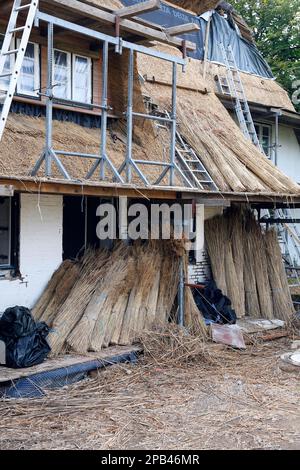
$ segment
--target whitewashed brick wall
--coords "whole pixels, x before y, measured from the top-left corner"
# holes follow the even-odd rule
[[[50,195],[39,195],[22,194],[20,204],[20,271],[23,279],[5,280],[0,280],[0,312],[11,306],[20,305],[31,308],[39,297],[53,273],[62,261],[62,229],[63,201],[62,196]]]

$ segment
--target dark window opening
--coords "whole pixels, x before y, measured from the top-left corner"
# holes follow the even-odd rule
[[[74,259],[79,257],[83,254],[85,249],[89,247],[95,249],[101,247],[110,249],[112,246],[112,240],[100,240],[97,236],[96,230],[99,220],[99,216],[96,215],[97,209],[99,205],[108,202],[112,203],[112,199],[105,199],[97,197],[65,196],[64,198],[63,211],[63,259]]]
[[[19,248],[19,219],[20,213],[19,194],[12,197],[0,197],[0,270],[10,270],[17,274],[18,272]]]

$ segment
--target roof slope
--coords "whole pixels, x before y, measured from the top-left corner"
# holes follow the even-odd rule
[[[214,92],[207,90],[206,82],[203,81],[199,62],[190,60],[188,65],[186,74],[178,73],[179,85],[177,97],[178,103],[178,123],[181,134],[196,152],[221,191],[249,192],[300,193],[300,187],[286,176],[258,151],[256,147],[244,137],[240,130]],[[170,96],[171,70],[160,66],[156,59],[143,57],[139,54],[138,59],[139,70],[142,75],[146,74],[150,79],[145,81],[145,92],[164,109],[170,107]],[[155,71],[155,77],[151,79],[150,71]],[[272,84],[277,84],[272,80]]]

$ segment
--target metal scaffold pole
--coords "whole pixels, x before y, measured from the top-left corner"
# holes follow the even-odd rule
[[[129,57],[128,80],[128,92],[127,115],[127,137],[126,160],[126,182],[129,183],[131,182],[131,166],[132,146],[133,112],[133,85],[134,63],[134,54],[133,50],[129,50]]]
[[[48,27],[48,38],[47,61],[47,88],[46,95],[47,93],[46,114],[46,136],[45,159],[45,173],[47,177],[50,177],[52,172],[52,160],[51,151],[52,147],[53,113],[53,24],[49,22]]]
[[[175,62],[173,62],[172,77],[172,104],[171,127],[171,133],[170,156],[170,186],[174,186],[174,171],[175,167],[176,137],[176,116],[177,112],[176,105],[176,97],[177,75],[177,66]]]

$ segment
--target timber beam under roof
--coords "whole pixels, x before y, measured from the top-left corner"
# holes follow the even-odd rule
[[[116,28],[120,31],[120,36],[127,34],[133,34],[142,38],[140,40],[146,40],[155,41],[179,48],[183,47],[187,50],[196,50],[196,44],[192,42],[183,40],[184,39],[169,34],[168,29],[158,29],[156,25],[144,21],[135,16],[128,18],[124,12],[125,9],[108,12],[106,9],[88,4],[78,0],[40,0],[40,11],[80,24],[82,20],[90,19],[96,21],[93,24],[93,29],[98,29],[108,28],[107,34],[111,35]],[[182,25],[182,27],[178,27],[178,34],[183,34],[191,31],[191,26],[186,31],[186,25]],[[152,2],[145,1],[144,3],[152,6],[153,9],[158,7],[159,2]],[[117,14],[121,11],[121,17]],[[196,26],[192,29],[197,30]]]

